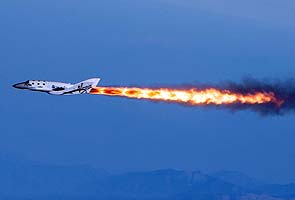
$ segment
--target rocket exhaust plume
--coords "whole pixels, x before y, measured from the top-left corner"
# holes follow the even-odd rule
[[[159,88],[135,87],[116,87],[112,86],[108,87],[94,87],[90,92],[90,94],[97,94],[111,96],[116,96],[139,99],[176,103],[193,107],[200,106],[210,106],[225,107],[234,110],[251,109],[262,114],[283,114],[288,111],[295,110],[295,81],[279,82],[270,82],[272,83],[263,82],[252,79],[245,79],[242,83],[238,84],[238,83],[229,82],[220,86],[193,86],[182,88],[163,87]]]

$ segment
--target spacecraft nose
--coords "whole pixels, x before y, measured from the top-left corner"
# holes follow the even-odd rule
[[[20,84],[14,84],[13,86],[14,88],[18,88],[18,85]]]
[[[26,88],[24,87],[24,83],[18,83],[13,85],[14,88],[22,89]]]

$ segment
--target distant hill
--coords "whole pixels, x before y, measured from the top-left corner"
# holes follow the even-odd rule
[[[209,175],[219,179],[229,183],[231,183],[238,186],[249,189],[254,189],[258,187],[263,186],[265,183],[250,177],[240,172],[234,171],[221,171],[214,173],[213,173]]]
[[[282,185],[276,184],[266,184],[249,177],[239,172],[223,171],[211,174],[205,174],[199,171],[186,171],[170,169],[159,170],[143,172],[134,172],[115,175],[110,174],[102,170],[93,169],[85,166],[56,166],[27,161],[5,158],[0,158],[0,199],[15,200],[20,200],[24,199],[37,200],[41,199],[46,200],[85,200],[103,199],[110,200],[213,200],[286,200],[295,199],[295,184]]]

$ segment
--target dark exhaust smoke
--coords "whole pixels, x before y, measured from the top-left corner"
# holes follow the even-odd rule
[[[280,105],[273,103],[260,104],[252,105],[243,104],[225,105],[233,110],[250,109],[263,115],[283,115],[289,113],[295,112],[295,80],[291,79],[284,81],[262,81],[251,78],[246,78],[240,83],[229,82],[225,83],[225,89],[228,89],[234,92],[245,94],[253,93],[258,92],[273,92],[276,98],[283,101]]]

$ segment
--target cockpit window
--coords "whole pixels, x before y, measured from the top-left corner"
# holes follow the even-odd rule
[[[27,82],[24,82],[24,86],[31,86],[31,85],[29,81],[25,81]]]

